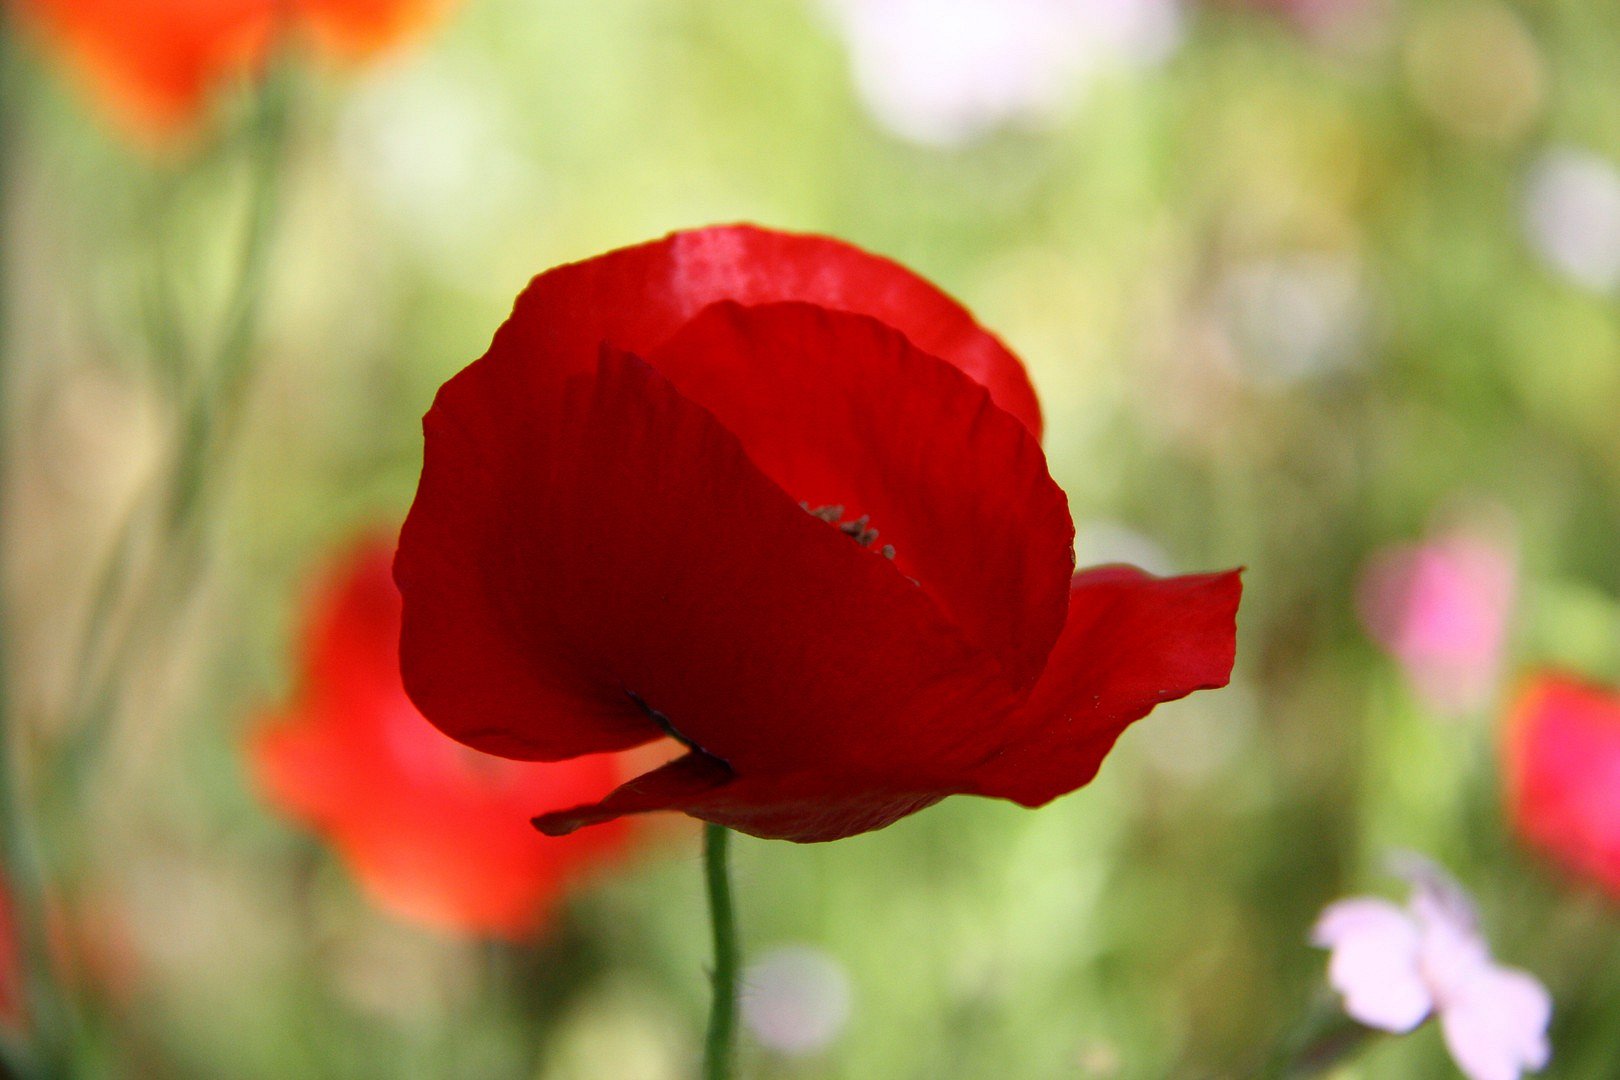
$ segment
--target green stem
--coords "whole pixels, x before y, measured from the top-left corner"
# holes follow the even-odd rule
[[[249,208],[239,262],[211,369],[198,373],[197,385],[185,406],[172,469],[148,503],[133,510],[121,527],[95,592],[78,655],[78,690],[69,705],[66,743],[58,755],[53,786],[60,800],[75,807],[92,763],[115,718],[118,681],[134,667],[141,645],[161,637],[159,615],[181,607],[202,561],[206,513],[219,482],[216,474],[232,442],[252,368],[250,361],[280,197],[291,102],[291,64],[284,59],[271,65],[259,94],[258,109],[249,135],[251,151]],[[117,634],[107,641],[112,612],[129,587],[134,553],[140,541],[139,523],[156,528],[156,564],[148,568]]]
[[[1295,1028],[1280,1043],[1269,1059],[1252,1074],[1252,1080],[1302,1080],[1323,1074],[1358,1052],[1375,1033],[1347,1016],[1336,1001],[1325,995],[1317,998]]]
[[[12,712],[6,648],[11,627],[6,595],[0,587],[0,876],[17,940],[29,1034],[27,1046],[6,1043],[3,1053],[4,1064],[18,1075],[43,1078],[69,1075],[76,1041],[76,1019],[50,953],[44,866],[26,798],[23,755],[28,743]],[[10,329],[6,270],[9,264],[10,158],[0,156],[0,500],[9,488],[6,476],[10,462],[9,401],[5,379],[15,364],[4,356]],[[13,110],[20,89],[13,56],[14,44],[5,8],[0,5],[0,155],[16,146]],[[0,555],[8,549],[4,527],[12,516],[0,505]]]
[[[704,864],[713,935],[714,965],[711,975],[713,995],[705,1048],[703,1080],[728,1080],[733,1074],[739,964],[739,949],[728,862],[729,831],[723,826],[706,824],[704,830]]]

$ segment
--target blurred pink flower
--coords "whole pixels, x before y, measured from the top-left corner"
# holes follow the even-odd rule
[[[1311,932],[1312,944],[1330,949],[1329,978],[1350,1017],[1366,1026],[1393,1033],[1408,1033],[1432,1015],[1438,1018],[1445,1044],[1460,1070],[1471,1080],[1513,1080],[1544,1067],[1551,1056],[1546,1034],[1552,1003],[1544,986],[1529,973],[1495,964],[1469,896],[1436,865],[1409,855],[1397,870],[1414,888],[1405,908],[1378,897],[1354,897],[1327,907]]]
[[[1180,0],[821,0],[837,31],[847,44],[857,90],[874,119],[900,137],[923,144],[949,146],[965,144],[1009,123],[1039,124],[1055,115],[1079,89],[1087,76],[1106,66],[1139,67],[1162,62],[1176,47],[1183,33]]]
[[[1316,33],[1330,33],[1357,19],[1365,19],[1381,13],[1385,5],[1379,0],[1243,0],[1246,7],[1275,12],[1289,18],[1306,31]]]
[[[1418,695],[1433,709],[1450,716],[1484,707],[1495,687],[1515,591],[1516,561],[1510,545],[1492,531],[1457,525],[1418,543],[1389,548],[1375,555],[1364,572],[1358,595],[1361,618],[1370,636],[1399,661]]]

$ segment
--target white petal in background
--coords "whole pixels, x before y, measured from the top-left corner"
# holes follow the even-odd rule
[[[1372,307],[1359,262],[1349,252],[1285,252],[1232,265],[1224,272],[1215,287],[1212,302],[1214,321],[1225,347],[1214,355],[1235,376],[1253,384],[1288,384],[1354,367],[1367,353]]]
[[[351,94],[341,117],[341,163],[368,201],[405,238],[417,245],[426,264],[477,291],[488,289],[491,277],[505,287],[509,275],[491,271],[491,255],[513,220],[525,220],[524,208],[544,195],[544,177],[517,149],[509,133],[519,127],[500,87],[467,71],[415,65],[378,71]]]
[[[1086,567],[1117,563],[1128,563],[1161,577],[1179,573],[1176,561],[1158,540],[1121,522],[1099,518],[1079,520],[1075,526],[1075,547],[1077,566]]]
[[[1374,898],[1356,898],[1336,902],[1323,913],[1312,933],[1312,943],[1332,950],[1329,971],[1330,985],[1343,996],[1346,1013],[1359,1022],[1386,1032],[1402,1033],[1412,1030],[1427,1017],[1434,1004],[1430,990],[1419,970],[1418,957],[1421,942],[1417,925],[1405,910],[1390,902]]]
[[[1330,949],[1329,982],[1342,996],[1346,1014],[1367,1026],[1397,1033],[1409,1031],[1430,1015],[1437,1015],[1448,1052],[1468,1080],[1515,1080],[1546,1065],[1551,1055],[1546,1035],[1552,1007],[1548,992],[1531,974],[1494,963],[1468,895],[1439,868],[1418,857],[1405,856],[1398,871],[1413,884],[1413,896],[1405,908],[1379,898],[1361,897],[1338,901],[1326,909],[1311,932],[1313,944]]]
[[[1608,292],[1620,285],[1620,169],[1611,160],[1584,150],[1561,148],[1547,152],[1531,169],[1526,187],[1524,208],[1526,233],[1533,248],[1549,265],[1579,285],[1595,291]]]
[[[875,121],[900,137],[922,144],[946,147],[963,145],[1011,122],[1036,127],[1055,118],[1095,72],[1110,67],[1142,67],[1160,63],[1174,51],[1182,37],[1182,14],[1178,0],[821,0],[848,49],[856,90]]]
[[[823,1050],[841,1036],[851,1015],[852,995],[850,979],[843,965],[825,952],[807,946],[784,946],[765,952],[743,972],[740,1006],[743,1023],[760,1044],[783,1055],[802,1056]]]

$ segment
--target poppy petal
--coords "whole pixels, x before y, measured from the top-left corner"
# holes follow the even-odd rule
[[[660,810],[681,809],[701,795],[732,781],[735,775],[724,762],[700,751],[693,751],[622,785],[597,803],[543,814],[532,819],[535,827],[549,836],[565,836],[585,826],[605,823],[621,816]]]
[[[710,411],[741,440],[750,457],[769,478],[811,507],[840,507],[839,520],[867,519],[875,535],[864,541],[891,554],[897,570],[920,585],[975,645],[996,653],[1018,686],[1033,686],[1065,621],[1073,562],[1073,528],[1064,494],[1050,478],[1040,446],[1026,428],[994,405],[984,388],[953,367],[918,350],[902,333],[868,317],[797,302],[745,307],[725,301],[706,308],[647,359],[685,395]]]
[[[564,806],[601,795],[622,778],[621,762],[611,756],[589,756],[554,764],[520,763],[477,753],[451,741],[420,716],[401,689],[397,656],[400,600],[388,575],[393,543],[376,538],[360,545],[331,582],[313,597],[301,691],[289,708],[255,728],[247,746],[249,764],[267,804],[331,842],[376,904],[412,920],[457,930],[523,939],[539,929],[575,876],[622,845],[624,831],[608,828],[558,844],[537,844],[524,819],[542,806]]]
[[[544,356],[577,372],[591,369],[602,341],[645,357],[705,306],[725,299],[748,305],[797,300],[870,316],[904,333],[920,350],[947,361],[987,388],[996,404],[1040,437],[1041,418],[1036,396],[1020,361],[963,307],[927,281],[896,263],[827,237],[732,225],[686,231],[548,271],[532,281],[492,343],[491,352],[509,352],[522,357]]]
[[[979,774],[978,793],[1006,798],[1035,807],[1090,782],[1120,733],[1158,705],[1198,691],[1226,686],[1235,657],[1235,616],[1242,588],[1238,571],[1160,579],[1130,566],[1104,566],[1081,572],[1073,578],[1068,620],[1043,676],[1025,704],[1021,724],[1027,731]]]
[[[540,816],[533,823],[547,835],[562,836],[582,827],[613,821],[620,816],[672,809],[758,837],[807,843],[830,841],[881,828],[937,802],[953,792],[945,789],[909,790],[895,784],[893,777],[874,775],[858,778],[846,775],[834,779],[812,772],[736,778],[722,762],[697,751],[624,785],[600,802]]]
[[[300,716],[292,714],[271,717],[258,724],[248,742],[248,757],[257,784],[268,802],[303,818],[324,821],[341,805],[345,791],[353,782],[347,766],[330,753],[319,737],[300,721]]]
[[[562,379],[544,365],[478,361],[446,384],[425,421],[427,445],[422,484],[401,538],[395,573],[405,600],[402,660],[407,690],[424,714],[455,738],[502,756],[548,759],[628,746],[670,733],[726,763],[741,778],[823,769],[827,776],[889,775],[893,786],[951,782],[980,749],[983,728],[1010,713],[1015,698],[995,659],[967,644],[924,594],[883,559],[804,511],[752,464],[735,436],[636,357],[605,348],[594,372]]]

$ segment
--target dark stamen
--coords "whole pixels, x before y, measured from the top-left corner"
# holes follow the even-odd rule
[[[865,514],[845,523],[842,519],[846,507],[840,504],[833,504],[811,507],[807,501],[800,501],[799,506],[812,516],[835,526],[844,534],[863,547],[870,548],[880,536],[879,530],[870,526],[870,516]],[[892,561],[895,557],[895,547],[891,544],[885,544],[878,551],[883,557]]]
[[[813,508],[805,501],[800,501],[799,506],[812,516],[830,524],[836,525],[840,522],[845,509],[843,505],[836,504],[820,506]]]
[[[838,526],[841,532],[849,536],[863,547],[869,547],[877,538],[879,534],[878,530],[869,527],[870,516],[864,514],[853,521],[843,523]]]

